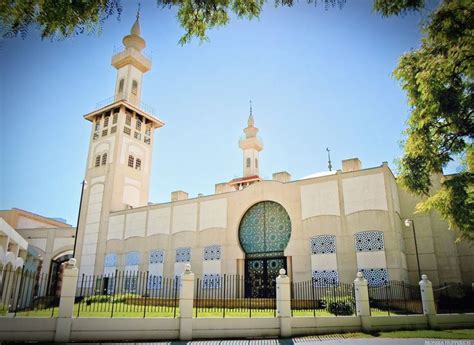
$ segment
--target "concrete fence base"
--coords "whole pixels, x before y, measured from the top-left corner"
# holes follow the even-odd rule
[[[168,318],[72,318],[69,341],[79,342],[88,341],[97,341],[180,340],[180,320]],[[427,315],[409,315],[407,316],[380,316],[366,317],[350,316],[328,317],[293,317],[289,319],[290,323],[292,336],[300,336],[321,334],[366,331],[379,331],[425,329],[429,329],[430,322]],[[191,326],[192,339],[236,339],[268,337],[280,337],[281,333],[279,318],[191,318]],[[58,318],[39,318],[27,317],[5,318],[1,317],[0,322],[0,341],[31,341],[54,342],[56,335],[56,328],[60,327]],[[435,318],[439,329],[466,328],[474,328],[474,314],[449,314],[430,316]]]
[[[465,328],[474,327],[474,314],[436,315],[431,283],[424,274],[420,283],[424,315],[392,316],[370,316],[367,280],[359,272],[355,281],[356,316],[320,317],[291,317],[291,282],[284,269],[280,270],[280,274],[276,280],[276,318],[193,318],[194,284],[194,276],[188,264],[181,277],[180,296],[179,301],[180,317],[175,319],[167,318],[73,318],[75,291],[77,284],[77,269],[73,258],[65,266],[58,317],[50,318],[26,317],[0,317],[0,341],[34,341],[51,342],[88,341],[180,340],[205,339],[247,338],[256,337],[284,337],[344,332],[439,328]]]

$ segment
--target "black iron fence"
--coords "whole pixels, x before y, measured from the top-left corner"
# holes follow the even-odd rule
[[[167,317],[174,318],[179,316],[179,277],[168,278],[146,272],[132,272],[116,271],[112,274],[79,276],[74,307],[74,317]],[[194,317],[276,317],[275,284],[268,285],[272,288],[258,286],[262,281],[252,281],[240,275],[211,275],[196,279],[194,299]],[[61,275],[51,277],[47,274],[21,269],[14,270],[0,269],[0,315],[7,315],[50,317],[57,316],[62,282]],[[310,280],[291,283],[291,316],[332,316],[355,315],[355,300],[353,284],[339,283],[326,283]],[[401,281],[389,281],[385,285],[368,288],[371,315],[403,315],[423,313],[420,288]],[[465,286],[459,283],[444,283],[433,288],[437,314],[474,312],[474,290],[472,286]],[[267,296],[255,295],[256,292],[266,291]]]
[[[371,315],[398,315],[421,314],[423,313],[423,309],[421,299],[420,287],[410,285],[402,281],[388,281],[386,284],[368,288]]]
[[[196,279],[195,293],[194,297],[194,317],[274,317],[276,316],[276,303],[275,292],[267,289],[260,289],[255,284],[263,283],[257,279],[253,281],[240,275],[211,275]],[[261,296],[253,294],[256,291],[266,291],[269,296]],[[274,284],[268,287],[275,290]]]
[[[75,300],[74,313],[77,317],[165,317],[175,318],[179,315],[179,277],[167,278],[160,275],[153,275],[148,272],[123,272],[117,271],[112,274],[83,276],[79,277]]]
[[[353,284],[320,282],[313,279],[307,281],[291,283],[291,308],[292,316],[334,316],[355,315],[355,303],[354,288]]]
[[[58,284],[60,285],[62,281],[51,280],[48,274],[41,274],[37,272],[19,268],[18,270],[0,269],[0,315],[13,314],[13,315],[26,316],[32,315],[36,316],[51,317],[57,314],[57,310],[59,303],[59,295],[57,295]]]
[[[436,305],[437,314],[456,313],[470,313],[474,312],[474,286],[463,285],[460,283],[442,283],[441,285],[433,287],[433,292]]]

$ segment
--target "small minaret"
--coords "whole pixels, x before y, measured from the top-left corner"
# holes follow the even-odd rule
[[[250,114],[247,122],[248,126],[244,129],[245,137],[239,141],[239,146],[243,151],[243,177],[259,176],[259,152],[263,150],[263,144],[261,140],[257,137],[258,129],[254,125],[254,120],[252,112],[252,104],[250,101]]]
[[[137,17],[130,31],[130,34],[125,36],[122,41],[124,46],[124,50],[116,54],[112,58],[112,64],[117,70],[117,75],[115,91],[115,101],[121,100],[125,100],[134,105],[140,106],[140,99],[143,74],[151,69],[151,60],[145,56],[142,52],[146,45],[145,40],[140,36],[139,13],[137,11]]]

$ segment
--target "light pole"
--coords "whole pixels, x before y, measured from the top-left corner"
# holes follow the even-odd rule
[[[414,221],[411,219],[405,219],[405,223],[404,221],[406,227],[412,227],[414,239],[415,250],[417,263],[418,273],[418,279],[421,279],[421,272],[420,267],[419,256],[418,252],[416,234]]]
[[[83,196],[84,190],[87,184],[86,180],[84,179],[82,182],[82,187],[81,191],[79,208],[77,221],[76,226],[76,230],[74,242],[73,253],[72,257],[75,258],[76,248],[78,234],[79,226],[81,211]]]

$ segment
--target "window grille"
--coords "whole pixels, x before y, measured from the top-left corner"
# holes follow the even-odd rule
[[[95,163],[95,167],[99,167],[100,165],[101,160],[101,156],[99,154],[97,157],[96,155]]]
[[[134,164],[134,159],[133,155],[129,155],[128,158],[128,166],[133,168]]]
[[[144,140],[145,143],[149,145],[151,144],[151,140],[150,137],[145,137]]]
[[[132,91],[131,89],[132,94],[136,95],[138,90],[138,84],[136,80],[133,80],[132,83]]]
[[[134,138],[138,140],[141,140],[141,134],[138,132],[134,132]]]
[[[116,133],[117,129],[117,127],[115,126],[111,128],[110,132],[111,134]]]
[[[131,135],[131,129],[127,127],[124,127],[124,128],[123,132],[128,135]]]
[[[100,164],[105,165],[107,162],[107,153],[104,153],[102,156],[102,163]]]
[[[108,130],[106,129],[105,128],[102,132],[102,136],[106,136],[108,134]]]
[[[135,169],[140,170],[141,170],[141,160],[142,159],[138,158],[137,157],[135,165]]]

